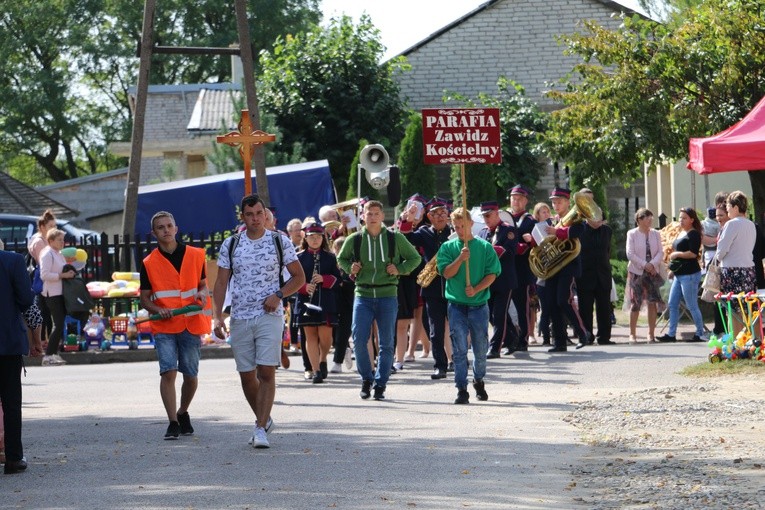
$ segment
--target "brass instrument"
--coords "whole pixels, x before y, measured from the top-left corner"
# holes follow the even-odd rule
[[[425,265],[417,277],[416,282],[419,286],[425,288],[429,286],[435,279],[438,275],[437,264],[437,257],[434,255]]]
[[[540,245],[533,248],[530,253],[529,258],[530,269],[538,278],[547,279],[555,275],[578,256],[582,246],[578,239],[558,239],[554,236],[547,236]],[[577,192],[573,196],[574,206],[559,222],[557,226],[567,227],[585,220],[602,221],[602,211],[589,195]]]
[[[331,205],[331,208],[337,210],[338,216],[342,217],[347,211],[353,211],[358,225],[358,216],[359,216],[357,208],[360,200],[357,198]],[[343,225],[341,221],[335,220],[331,220],[321,224],[329,234]],[[358,227],[347,228],[346,236],[347,235],[357,231]]]
[[[321,286],[315,283],[316,287],[313,293],[309,295],[309,300],[304,303],[306,309],[303,313],[304,317],[314,312],[322,312],[322,309],[320,305]],[[319,273],[320,267],[320,250],[314,254],[314,266],[312,275],[309,282],[312,282],[313,276]],[[317,300],[319,304],[314,304],[314,296],[318,296]]]

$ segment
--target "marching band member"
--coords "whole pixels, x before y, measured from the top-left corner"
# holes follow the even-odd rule
[[[400,226],[400,230],[415,247],[423,250],[423,257],[427,264],[435,257],[441,245],[447,241],[452,233],[452,229],[449,225],[449,207],[447,201],[435,196],[426,206],[427,216],[430,221],[430,225],[425,225],[413,230],[416,225],[413,211],[405,211]],[[434,360],[434,370],[430,378],[435,380],[447,378],[448,359],[445,343],[449,341],[446,337],[447,303],[444,292],[445,282],[440,275],[436,274],[435,278],[429,286],[422,288],[429,325],[429,337]]]
[[[531,191],[523,185],[517,184],[510,189],[508,196],[510,203],[509,211],[515,224],[517,244],[515,259],[515,268],[517,280],[516,290],[512,294],[512,301],[516,309],[518,317],[518,327],[517,344],[510,347],[515,350],[524,351],[528,350],[528,338],[535,325],[535,321],[532,317],[531,303],[534,299],[536,287],[536,277],[529,268],[529,252],[532,245],[524,239],[524,234],[530,234],[537,222],[532,215],[528,213],[527,208]]]
[[[490,312],[490,321],[493,327],[493,333],[489,343],[487,359],[499,358],[501,348],[506,346],[508,355],[518,348],[517,333],[510,317],[509,308],[513,291],[517,285],[515,265],[515,255],[517,247],[517,240],[515,227],[501,220],[499,216],[499,207],[497,201],[489,201],[480,203],[480,210],[486,226],[479,232],[478,237],[489,242],[497,254],[501,267],[501,272],[491,284],[488,303]]]
[[[581,274],[581,258],[577,256],[557,273],[551,277],[545,280],[545,298],[552,322],[555,345],[547,352],[566,352],[567,345],[566,320],[572,325],[574,332],[579,340],[576,350],[592,343],[593,339],[592,333],[586,330],[578,311],[574,304],[574,279]],[[552,192],[550,198],[554,210],[557,214],[556,223],[568,213],[570,205],[570,189],[556,187]],[[571,239],[578,238],[582,233],[585,227],[581,224],[575,224],[568,227],[561,227],[547,226],[547,235],[554,235],[559,239]]]
[[[332,346],[333,338],[333,327],[337,325],[337,315],[336,290],[340,283],[341,279],[335,255],[330,252],[323,227],[316,222],[304,226],[305,236],[301,251],[297,257],[306,275],[306,284],[299,290],[295,312],[297,325],[303,328],[306,340],[305,346],[313,371],[312,383],[322,383],[327,376],[327,356]]]

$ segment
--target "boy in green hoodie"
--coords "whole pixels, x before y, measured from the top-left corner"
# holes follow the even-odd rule
[[[383,222],[384,216],[382,203],[373,200],[366,203],[364,209],[365,226],[360,231],[350,235],[346,240],[338,256],[338,263],[341,269],[355,279],[356,285],[353,313],[352,332],[357,368],[362,379],[361,399],[369,399],[374,382],[374,400],[383,400],[393,361],[396,320],[398,308],[397,289],[399,275],[409,273],[419,265],[421,257],[415,248],[401,233],[388,231]],[[368,343],[373,321],[377,324],[379,343],[379,356],[376,371],[372,367],[368,350]]]

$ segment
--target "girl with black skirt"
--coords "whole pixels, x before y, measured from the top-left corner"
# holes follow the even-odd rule
[[[307,353],[314,371],[312,380],[313,384],[322,383],[327,376],[327,357],[333,343],[333,327],[337,325],[337,292],[341,279],[335,255],[330,252],[323,228],[319,223],[309,223],[304,228],[305,235],[302,245],[303,250],[297,256],[306,276],[306,283],[298,292],[296,308],[296,324],[304,329]]]

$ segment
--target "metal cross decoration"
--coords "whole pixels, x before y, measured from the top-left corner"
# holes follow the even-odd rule
[[[244,177],[245,195],[252,194],[251,166],[254,146],[269,142],[275,141],[275,135],[258,130],[254,131],[248,109],[243,109],[241,119],[238,125],[238,130],[230,132],[225,135],[217,136],[217,143],[223,143],[234,147],[239,145],[239,152],[243,160],[244,166]]]

